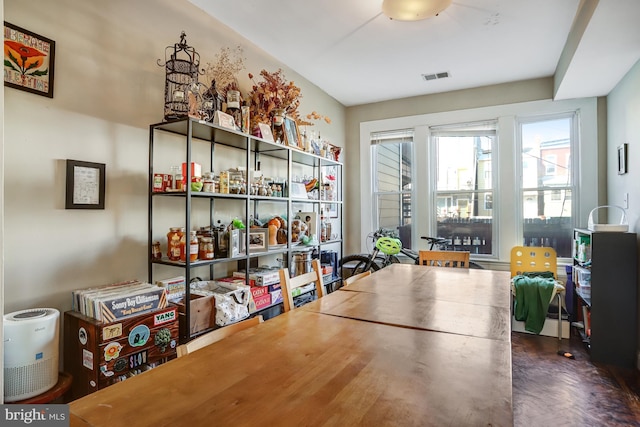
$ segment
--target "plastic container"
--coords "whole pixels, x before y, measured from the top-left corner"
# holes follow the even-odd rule
[[[588,229],[591,231],[628,232],[628,224],[625,211],[623,208],[613,205],[604,205],[594,208],[590,213],[588,219]],[[609,223],[594,223],[594,213],[598,215],[598,211],[605,208],[609,209],[608,213]],[[616,216],[616,212],[619,216],[619,222],[613,221],[612,218]]]

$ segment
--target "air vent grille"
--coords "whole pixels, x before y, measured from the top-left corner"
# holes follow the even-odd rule
[[[422,78],[426,81],[436,80],[439,79],[451,77],[449,72],[437,72],[439,73],[423,74],[422,73]]]

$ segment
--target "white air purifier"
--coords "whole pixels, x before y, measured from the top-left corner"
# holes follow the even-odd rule
[[[35,308],[8,313],[3,316],[4,324],[4,402],[13,402],[26,399],[43,393],[54,387],[58,380],[59,344],[59,311],[52,308]]]

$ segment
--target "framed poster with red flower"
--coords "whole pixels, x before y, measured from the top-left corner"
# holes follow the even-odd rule
[[[53,90],[55,42],[52,40],[11,24],[5,21],[4,26],[4,80],[5,86],[12,87],[51,98],[53,97]]]

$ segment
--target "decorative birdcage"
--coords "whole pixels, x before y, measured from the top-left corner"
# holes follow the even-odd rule
[[[204,73],[199,69],[200,63],[200,56],[193,47],[187,45],[185,32],[183,31],[180,36],[180,41],[172,46],[165,47],[165,60],[164,64],[158,59],[158,66],[164,66],[166,71],[165,88],[164,116],[165,120],[184,118],[189,115],[190,107],[190,101],[189,90],[194,84],[198,86],[198,75]]]

